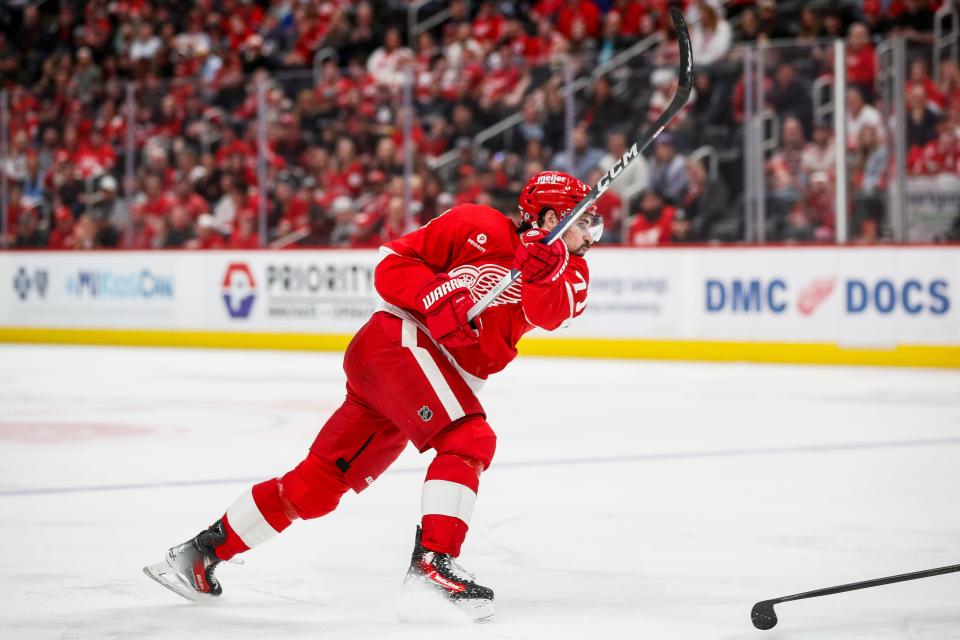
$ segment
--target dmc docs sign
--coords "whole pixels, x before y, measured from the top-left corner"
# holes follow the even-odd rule
[[[86,326],[129,327],[167,325],[176,317],[178,287],[174,259],[167,254],[38,252],[5,254],[0,274],[6,284],[9,301],[0,319],[9,324],[49,326]]]
[[[752,340],[835,342],[852,346],[890,346],[896,344],[960,344],[960,251],[948,249],[810,249],[722,251],[701,254],[699,261],[699,328],[701,337]]]
[[[378,257],[376,251],[291,251],[274,253],[224,254],[225,258],[213,270],[218,280],[210,286],[216,293],[208,298],[215,301],[216,311],[211,315],[217,319],[218,324],[236,328],[271,330],[291,330],[335,333],[350,332],[359,328],[378,307],[380,301],[373,286],[373,276]]]

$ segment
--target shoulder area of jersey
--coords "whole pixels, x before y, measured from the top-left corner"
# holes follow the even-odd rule
[[[467,203],[456,205],[444,212],[441,216],[461,217],[478,222],[500,222],[504,221],[508,222],[512,227],[516,225],[507,215],[496,209],[486,205]]]

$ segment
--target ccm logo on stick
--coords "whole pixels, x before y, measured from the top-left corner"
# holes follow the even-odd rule
[[[634,143],[624,154],[620,160],[615,163],[605,175],[601,178],[597,184],[598,195],[604,193],[609,187],[611,183],[635,157],[639,155],[637,143]]]

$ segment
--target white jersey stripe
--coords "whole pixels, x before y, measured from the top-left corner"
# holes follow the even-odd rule
[[[272,538],[278,533],[266,520],[255,503],[251,488],[240,496],[226,512],[227,519],[230,525],[247,546],[252,548]]]
[[[465,412],[443,375],[439,367],[428,350],[417,345],[417,337],[418,327],[410,320],[402,319],[401,338],[401,345],[410,350],[451,421],[456,420],[465,416]]]
[[[465,485],[445,480],[428,480],[424,483],[422,495],[422,515],[443,515],[457,518],[469,525],[478,495]]]

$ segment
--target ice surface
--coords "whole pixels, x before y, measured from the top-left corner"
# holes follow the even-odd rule
[[[347,495],[336,513],[321,520],[300,523],[245,557],[245,566],[222,565],[218,572],[226,595],[210,607],[187,603],[146,578],[140,568],[209,524],[250,484],[283,472],[300,460],[326,416],[342,399],[344,381],[338,354],[68,347],[4,346],[0,348],[0,638],[440,638],[850,639],[960,638],[960,573],[778,606],[780,625],[769,633],[752,629],[748,612],[757,600],[843,583],[960,562],[960,371],[521,359],[489,383],[481,395],[499,437],[497,458],[483,479],[472,528],[460,562],[496,591],[498,616],[490,624],[399,623],[396,614],[419,511],[419,488],[428,459],[409,448],[393,468],[361,496]]]

